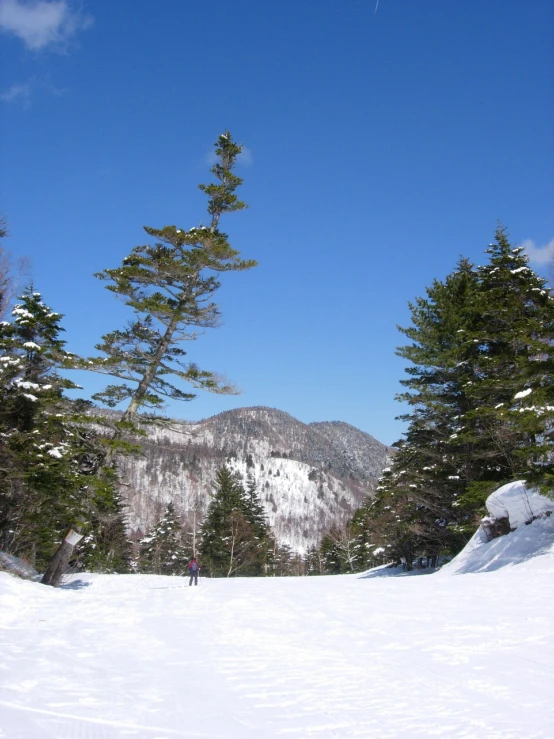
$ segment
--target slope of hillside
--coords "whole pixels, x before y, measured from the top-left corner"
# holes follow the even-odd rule
[[[333,449],[333,468],[345,476],[352,474],[351,470],[356,470],[360,479],[374,480],[379,477],[383,469],[383,454],[390,455],[392,451],[366,433],[346,423],[338,421],[331,422],[318,422],[310,424],[311,428],[327,438]]]
[[[124,489],[129,505],[129,522],[132,530],[146,531],[170,500],[187,522],[196,510],[197,519],[205,513],[212,491],[212,483],[218,468],[225,462],[245,480],[248,473],[254,478],[270,523],[280,543],[301,551],[316,543],[332,526],[344,524],[367,494],[373,490],[378,476],[386,464],[390,450],[368,434],[342,423],[304,424],[284,412],[264,407],[253,407],[229,411],[197,423],[175,423],[169,428],[150,427],[143,443],[143,457],[120,459]]]
[[[149,576],[85,576],[58,590],[0,575],[4,670],[0,672],[0,736],[9,739],[68,739],[75,737],[162,739],[200,736],[204,739],[344,739],[351,737],[390,739],[474,739],[548,739],[554,735],[551,668],[554,656],[554,540],[541,544],[541,555],[523,557],[520,564],[478,574],[370,578],[362,576],[212,580],[201,579],[199,587],[187,588],[184,579]],[[529,535],[541,520],[524,527]]]

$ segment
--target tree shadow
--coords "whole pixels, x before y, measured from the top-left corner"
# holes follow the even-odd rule
[[[400,566],[394,566],[386,565],[384,566],[378,567],[361,574],[357,579],[371,579],[385,577],[406,577],[432,574],[438,571],[438,568],[427,567],[425,568],[416,568],[410,571],[406,571]]]
[[[92,585],[92,582],[77,579],[69,582],[64,583],[59,587],[62,589],[78,590],[86,588]]]

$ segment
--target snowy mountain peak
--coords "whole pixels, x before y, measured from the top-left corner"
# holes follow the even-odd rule
[[[152,427],[142,444],[144,455],[137,459],[121,459],[121,465],[129,506],[129,520],[132,530],[145,532],[171,499],[184,519],[204,514],[209,502],[216,470],[226,463],[245,480],[248,473],[254,477],[270,523],[279,541],[301,552],[316,542],[333,526],[345,523],[367,494],[373,490],[390,452],[389,448],[366,433],[342,422],[324,422],[305,424],[282,411],[266,407],[247,407],[224,412],[196,423],[175,422],[171,428]]]

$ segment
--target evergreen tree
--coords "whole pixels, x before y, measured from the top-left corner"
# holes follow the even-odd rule
[[[99,456],[99,446],[95,433],[75,421],[72,405],[64,395],[64,390],[75,388],[73,383],[59,374],[59,369],[72,367],[75,359],[65,350],[62,338],[61,316],[45,305],[40,294],[31,290],[25,293],[13,311],[13,321],[0,323],[0,487],[3,493],[0,499],[0,542],[3,549],[30,560],[39,570],[44,567],[71,526],[84,525],[100,499],[109,500],[114,488],[93,478],[94,460]]]
[[[460,417],[470,407],[466,392],[472,376],[477,346],[468,339],[478,318],[477,306],[478,280],[475,270],[467,260],[461,259],[456,270],[443,281],[435,280],[426,296],[411,304],[412,326],[400,330],[414,342],[399,349],[398,353],[413,364],[407,368],[408,378],[401,381],[408,389],[400,398],[409,404],[410,412],[401,417],[408,425],[405,438],[396,444],[397,452],[379,484],[370,511],[375,523],[371,528],[372,543],[385,550],[396,560],[405,559],[408,565],[420,548],[437,554],[444,550],[457,549],[464,542],[459,527],[466,514],[454,505],[465,488],[465,484],[478,473],[473,459],[471,446],[454,443],[460,430]]]
[[[553,367],[554,305],[543,280],[530,269],[521,248],[512,249],[503,228],[498,228],[487,266],[475,269],[464,259],[444,282],[435,281],[424,298],[411,305],[412,326],[402,330],[414,343],[399,349],[399,354],[413,364],[407,368],[408,378],[402,381],[408,390],[401,397],[411,408],[403,418],[409,423],[405,438],[396,444],[397,450],[389,469],[384,473],[370,508],[372,520],[369,524],[372,541],[396,559],[405,558],[408,566],[414,556],[458,551],[473,531],[487,495],[504,482],[520,477],[551,488],[552,472]]]
[[[319,552],[323,565],[324,573],[331,574],[351,573],[357,571],[356,567],[358,550],[356,534],[351,523],[343,527],[334,527],[323,537],[319,548]]]
[[[496,240],[488,249],[489,263],[478,270],[480,285],[478,309],[479,320],[470,339],[478,348],[478,358],[475,364],[473,383],[466,388],[471,408],[460,420],[465,427],[460,435],[460,444],[468,441],[473,444],[475,463],[485,470],[488,480],[496,473],[504,480],[522,477],[551,491],[554,480],[554,464],[552,430],[554,418],[554,302],[545,281],[529,267],[528,259],[521,247],[512,248],[505,230],[499,227],[496,233]],[[482,504],[492,486],[470,485],[462,501],[463,505]]]
[[[351,535],[353,538],[352,547],[352,567],[355,572],[362,572],[378,564],[375,557],[374,552],[376,545],[372,538],[372,533],[370,525],[371,515],[371,504],[372,500],[369,496],[354,514],[350,522]]]
[[[325,570],[324,559],[320,550],[316,545],[312,545],[307,551],[304,557],[304,570],[306,575],[311,576],[324,574]]]
[[[218,470],[215,482],[215,492],[201,528],[201,551],[203,566],[214,577],[229,577],[239,573],[243,575],[263,575],[267,550],[266,541],[264,537],[265,525],[263,520],[256,517],[255,512],[258,508],[258,503],[254,488],[250,488],[250,498],[245,492],[240,483],[228,467],[224,466]]]
[[[244,498],[244,514],[251,527],[253,533],[260,545],[260,552],[256,562],[250,569],[251,574],[271,574],[273,568],[272,553],[274,549],[274,538],[263,506],[258,492],[256,482],[253,474],[250,470],[247,475],[246,488]]]
[[[367,554],[372,566],[375,566],[374,557],[381,558],[383,563],[392,561],[398,564],[405,562],[409,570],[417,552],[423,550],[427,553],[436,547],[448,550],[449,543],[446,539],[447,533],[434,517],[427,501],[420,503],[414,495],[415,483],[410,482],[410,478],[403,475],[408,471],[400,468],[405,458],[402,453],[402,446],[400,442],[398,455],[382,477],[375,494],[368,506],[369,512],[367,538],[371,540],[372,547]]]
[[[80,563],[86,571],[109,573],[125,573],[131,571],[132,549],[132,543],[128,538],[126,520],[126,505],[117,491],[117,480],[113,471],[109,475],[105,469],[101,476],[95,479],[96,486],[94,506],[90,508],[87,522],[84,526],[85,535],[78,547]]]
[[[180,518],[175,512],[173,504],[169,502],[162,517],[148,534],[140,541],[139,568],[141,572],[164,575],[186,575],[188,559],[186,549],[182,543],[182,526]]]
[[[141,409],[160,409],[164,398],[190,400],[196,396],[174,384],[174,379],[211,392],[230,393],[233,389],[213,373],[199,368],[196,364],[185,361],[186,352],[179,346],[181,342],[197,339],[197,328],[216,327],[220,316],[219,308],[211,299],[221,284],[214,275],[223,272],[251,269],[256,263],[252,260],[246,261],[239,258],[239,252],[231,247],[226,234],[218,228],[221,215],[246,208],[234,192],[243,181],[232,172],[241,149],[226,132],[219,137],[214,148],[219,161],[211,169],[218,184],[200,185],[200,189],[208,195],[208,213],[211,218],[210,225],[183,230],[172,226],[156,229],[145,227],[145,231],[157,241],[154,245],[137,246],[118,268],[105,270],[96,276],[110,283],[107,287],[133,309],[137,317],[127,328],[107,334],[97,347],[104,355],[86,361],[82,367],[119,378],[122,382],[109,386],[94,398],[113,407],[124,401],[128,403],[115,438],[119,438]]]
[[[13,309],[13,321],[0,324],[0,461],[0,483],[3,493],[1,500],[0,527],[3,548],[33,561],[36,566],[42,566],[57,538],[79,513],[78,492],[78,471],[73,467],[74,445],[64,420],[62,390],[74,385],[58,375],[56,369],[68,359],[59,335],[62,330],[59,324],[61,316],[52,312],[43,302],[39,294],[30,290]],[[64,492],[60,496],[60,483]]]
[[[258,493],[255,478],[250,471],[247,475],[246,488],[244,496],[244,513],[256,535],[262,539],[267,539],[270,535],[270,530],[266,515]]]
[[[303,557],[299,554],[294,552],[288,544],[278,545],[276,542],[271,558],[271,574],[278,576],[301,576],[306,574],[305,562]]]

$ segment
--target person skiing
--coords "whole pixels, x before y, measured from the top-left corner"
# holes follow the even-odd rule
[[[193,578],[195,586],[198,585],[198,581],[199,567],[196,557],[193,557],[189,564],[188,563],[188,568],[190,576],[189,587],[192,586]]]

